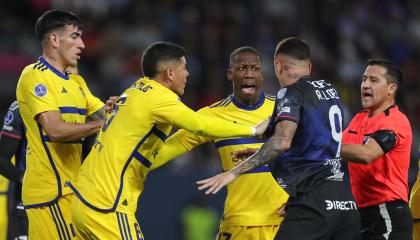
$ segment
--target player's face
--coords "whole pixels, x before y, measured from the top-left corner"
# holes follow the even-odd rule
[[[187,77],[189,76],[189,73],[187,69],[185,57],[182,57],[179,63],[174,64],[173,68],[172,69],[172,89],[177,95],[182,96],[184,93],[185,86],[187,81]]]
[[[392,100],[396,85],[392,83],[387,84],[386,75],[386,69],[382,66],[377,65],[373,65],[367,67],[363,76],[361,87],[361,100],[363,108],[373,111],[377,109],[381,109],[384,107],[388,107],[389,101]]]
[[[57,50],[62,61],[65,66],[76,66],[82,52],[85,46],[81,38],[82,32],[77,26],[71,25],[67,25],[59,32],[58,37],[59,40],[57,46]]]
[[[233,82],[233,88],[234,96],[243,103],[249,105],[255,104],[259,100],[260,92],[263,80],[263,75],[261,67],[261,61],[258,55],[254,53],[250,52],[246,52],[236,55],[234,63],[228,71],[227,76],[229,80]]]

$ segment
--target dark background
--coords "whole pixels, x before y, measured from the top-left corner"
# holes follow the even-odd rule
[[[86,47],[78,67],[94,94],[104,100],[110,95],[118,95],[141,75],[140,56],[145,47],[156,41],[172,41],[185,47],[188,52],[187,58],[190,75],[183,102],[196,109],[224,98],[231,93],[231,84],[225,77],[230,52],[236,48],[245,45],[254,47],[262,53],[266,92],[275,94],[279,87],[274,75],[273,64],[273,54],[276,43],[283,38],[291,36],[301,36],[311,45],[313,58],[313,76],[331,81],[336,85],[346,105],[346,122],[360,110],[360,82],[368,58],[387,58],[400,64],[406,75],[398,97],[398,104],[410,119],[413,129],[412,167],[410,173],[410,183],[414,182],[419,156],[420,88],[419,81],[420,57],[420,1],[366,0],[362,1],[318,0],[217,0],[205,1],[159,0],[141,1],[119,0],[2,0],[0,6],[0,112],[3,116],[8,106],[15,98],[16,83],[24,66],[34,62],[41,53],[41,46],[34,33],[34,22],[46,9],[55,8],[72,10],[84,20],[85,26],[83,37]],[[196,190],[194,181],[220,171],[217,153],[208,146],[201,148],[174,161],[166,167],[151,174],[146,183],[146,189],[140,200],[139,222],[147,239],[182,239],[181,213],[185,207],[197,202],[212,207],[220,216],[225,195],[206,197]]]

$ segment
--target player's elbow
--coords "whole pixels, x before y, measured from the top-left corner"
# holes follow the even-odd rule
[[[58,128],[50,127],[45,127],[44,130],[48,137],[50,141],[55,142],[59,142],[64,141],[65,135],[65,133],[59,129]]]
[[[276,151],[281,152],[287,151],[287,150],[291,148],[291,141],[290,141],[287,139],[277,139],[276,144],[274,146]]]

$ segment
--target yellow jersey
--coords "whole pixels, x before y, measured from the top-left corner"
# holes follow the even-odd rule
[[[82,165],[77,182],[69,183],[80,200],[86,205],[99,212],[111,212],[115,211],[132,214],[136,211],[138,199],[143,190],[146,177],[153,160],[153,156],[162,146],[173,126],[185,129],[201,135],[210,135],[215,137],[238,136],[252,136],[252,127],[243,126],[198,114],[184,105],[176,94],[156,81],[144,77],[137,81],[120,96],[114,107],[112,114],[108,115],[107,119],[99,134],[94,146]]]
[[[81,157],[82,141],[63,143],[52,142],[35,118],[39,113],[50,111],[60,111],[62,121],[75,123],[84,124],[87,116],[97,111],[105,105],[91,94],[83,78],[79,75],[63,74],[47,62],[44,58],[40,57],[37,62],[26,67],[23,71],[18,82],[16,94],[22,119],[27,129],[26,136],[28,143],[26,157],[27,164],[22,186],[22,199],[25,209],[49,205],[61,196],[72,192],[70,188],[64,186],[64,182],[76,179],[81,163]]]
[[[280,187],[272,176],[267,165],[255,169],[241,176],[226,187],[228,191],[222,220],[221,227],[232,226],[251,226],[274,225],[280,224],[282,218],[278,216],[276,212],[282,204],[286,202],[288,198],[287,193]],[[172,136],[167,141],[164,146],[157,155],[153,163],[160,165],[175,157],[188,151],[201,144],[208,142],[212,142],[217,149],[219,154],[223,171],[227,171],[240,163],[244,159],[233,158],[232,153],[236,151],[251,148],[255,149],[260,148],[265,141],[264,139],[248,138],[232,138],[218,139],[198,136],[184,130],[179,130]],[[259,102],[252,106],[245,106],[231,96],[212,105],[201,109],[199,113],[242,124],[254,125],[261,121],[269,118],[274,110],[275,100],[276,98],[262,93]]]
[[[416,182],[412,188],[411,193],[409,205],[411,209],[412,215],[414,219],[420,219],[420,170],[418,173]],[[418,164],[419,166],[420,169],[420,160]]]

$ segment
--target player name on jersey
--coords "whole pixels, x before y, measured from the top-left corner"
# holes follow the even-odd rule
[[[325,90],[323,89],[331,86],[331,84],[326,82],[325,81],[325,80],[318,80],[314,81],[306,81],[316,88],[315,91],[316,95],[320,101],[321,100],[340,99],[339,96],[339,95],[335,89],[333,88],[329,88]]]

